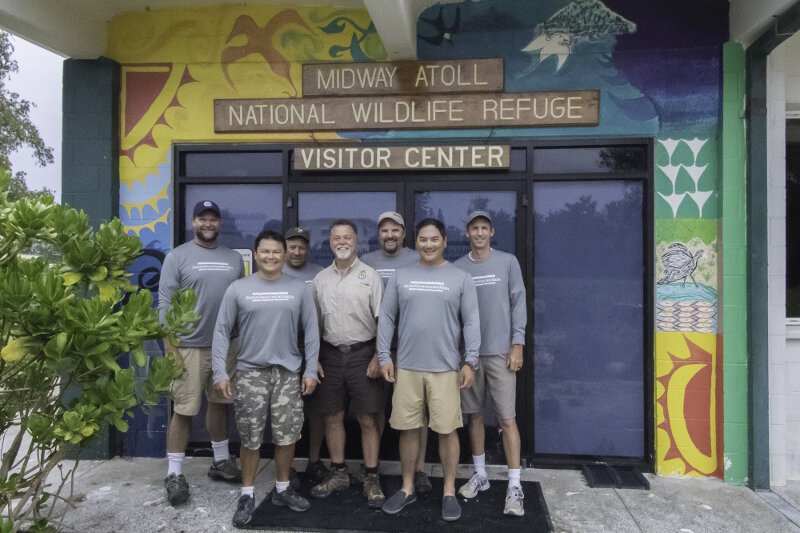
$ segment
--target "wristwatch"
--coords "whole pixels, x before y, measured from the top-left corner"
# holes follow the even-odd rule
[[[469,364],[465,359],[462,365],[464,366],[468,366],[475,372],[478,370],[479,366],[479,359],[476,359],[475,363],[473,364]]]

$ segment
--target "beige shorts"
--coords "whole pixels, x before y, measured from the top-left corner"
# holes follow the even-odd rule
[[[172,390],[173,402],[173,411],[178,414],[186,416],[196,416],[200,411],[202,393],[205,391],[208,402],[226,404],[232,403],[232,399],[226,399],[216,392],[213,383],[213,375],[211,361],[211,347],[175,347],[176,360],[184,365],[184,370],[182,375],[173,381]],[[228,354],[226,366],[228,374],[231,375],[236,366],[237,350],[231,349]]]
[[[485,403],[484,401],[487,390],[493,401],[498,420],[515,419],[516,383],[517,379],[516,372],[509,371],[507,364],[508,355],[500,355],[496,356],[481,356],[479,365],[472,387],[461,391],[461,410],[466,414],[482,412]]]
[[[459,398],[459,372],[454,371],[442,372],[424,372],[398,369],[396,373],[396,381],[394,389],[390,422],[392,428],[399,430],[410,430],[426,426],[426,406],[429,416],[428,427],[440,434],[448,434],[463,426],[461,408]]]

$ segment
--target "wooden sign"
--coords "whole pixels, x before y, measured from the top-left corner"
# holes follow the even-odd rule
[[[314,145],[316,146],[298,146],[294,149],[293,168],[300,171],[340,171],[344,170],[365,171],[387,171],[442,170],[508,169],[510,165],[510,145],[458,145],[414,146]]]
[[[391,94],[503,92],[504,88],[504,70],[503,59],[471,59],[447,61],[411,61],[350,63],[303,64],[302,84],[304,97],[315,96],[337,96]]]
[[[253,132],[372,130],[515,127],[572,126],[590,126],[599,124],[599,90],[582,91],[406,96],[368,96],[352,98],[214,100],[214,129],[216,133]]]

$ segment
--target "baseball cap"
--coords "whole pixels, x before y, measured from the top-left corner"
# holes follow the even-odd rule
[[[284,236],[286,240],[299,237],[304,239],[310,243],[310,235],[309,231],[301,227],[294,227],[287,230]]]
[[[384,220],[388,219],[393,221],[399,224],[405,228],[405,223],[403,217],[399,213],[391,211],[387,211],[380,214],[378,218],[378,226]]]
[[[484,211],[473,211],[468,217],[466,224],[467,228],[476,218],[482,217],[488,220],[490,225],[492,225],[492,219],[488,212]]]
[[[193,212],[193,217],[196,217],[200,214],[205,211],[210,211],[214,213],[219,217],[221,216],[221,212],[219,207],[215,202],[208,200],[198,202],[194,207]]]

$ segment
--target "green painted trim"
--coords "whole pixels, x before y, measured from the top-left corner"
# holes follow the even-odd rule
[[[723,46],[723,89],[721,159],[722,179],[721,194],[722,220],[721,218],[723,279],[722,287],[723,379],[725,482],[743,484],[747,482],[749,467],[748,453],[749,449],[748,395],[747,370],[747,267],[745,259],[747,250],[747,227],[745,213],[746,183],[745,166],[746,162],[745,123],[744,119],[746,58],[742,45],[730,42]]]

